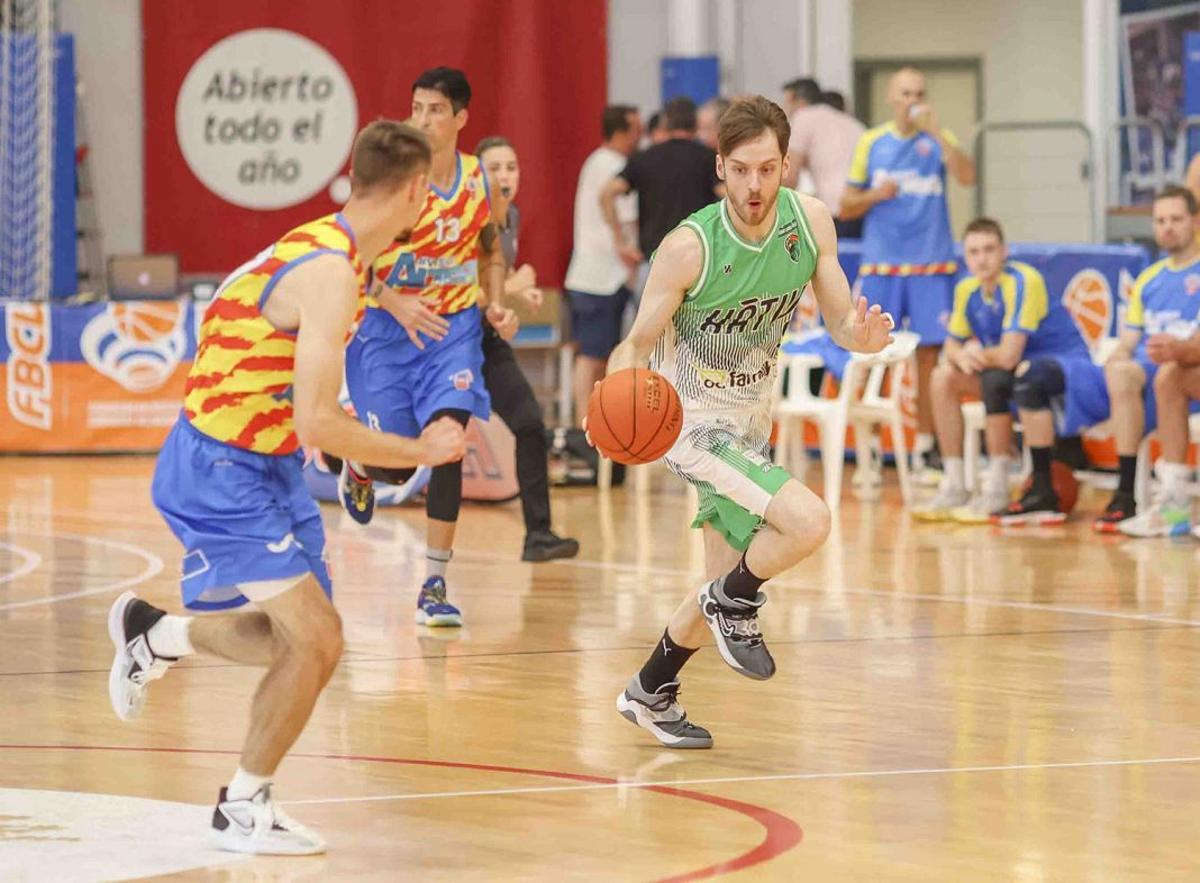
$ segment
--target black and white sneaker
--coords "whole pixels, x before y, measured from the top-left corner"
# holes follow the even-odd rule
[[[262,786],[250,799],[228,800],[226,787],[220,790],[219,799],[213,813],[210,840],[218,848],[232,852],[269,855],[309,855],[323,853],[326,849],[326,843],[320,836],[292,819],[271,799],[270,784]]]
[[[712,747],[713,741],[709,731],[687,720],[687,715],[677,700],[680,686],[679,682],[671,682],[663,685],[651,694],[643,689],[639,677],[635,675],[628,686],[617,698],[617,711],[632,723],[651,732],[665,747],[685,749],[693,748],[702,749]]]
[[[698,605],[714,637],[718,651],[726,663],[738,673],[755,680],[767,680],[775,673],[776,665],[762,638],[758,620],[758,610],[767,600],[766,595],[759,591],[753,600],[730,598],[723,592],[723,578],[703,584],[698,593]]]
[[[128,721],[140,716],[144,704],[149,681],[162,677],[176,658],[158,656],[151,650],[147,637],[148,630],[167,613],[138,598],[131,590],[121,595],[113,604],[108,615],[108,630],[115,652],[109,680],[110,701],[114,711],[120,719]]]

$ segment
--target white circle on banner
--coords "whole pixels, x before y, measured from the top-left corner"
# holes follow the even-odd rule
[[[357,103],[353,86],[339,62],[320,45],[294,32],[270,27],[237,32],[212,45],[193,65],[181,85],[176,104],[176,130],[180,148],[191,171],[215,194],[235,205],[253,209],[278,209],[302,203],[324,189],[346,164],[357,128]]]
[[[333,201],[344,204],[350,197],[352,188],[350,177],[343,175],[334,179],[329,188],[329,196]]]

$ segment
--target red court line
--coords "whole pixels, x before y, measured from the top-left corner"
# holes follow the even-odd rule
[[[710,878],[749,868],[777,857],[798,845],[803,837],[803,830],[791,819],[767,808],[723,797],[665,785],[648,785],[637,789],[709,804],[747,817],[759,824],[765,831],[765,837],[756,847],[729,860],[667,878],[662,878],[656,883],[677,883]],[[575,773],[487,764],[359,755],[296,753],[287,757],[458,769],[552,778],[596,784],[619,785],[619,779]],[[90,745],[44,745],[0,744],[0,750],[110,751],[115,752],[237,756],[241,752],[233,750]]]

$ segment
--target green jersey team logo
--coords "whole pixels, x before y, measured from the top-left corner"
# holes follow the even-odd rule
[[[798,263],[800,258],[800,245],[798,235],[794,232],[787,234],[785,241],[785,247],[788,254],[792,261]]]

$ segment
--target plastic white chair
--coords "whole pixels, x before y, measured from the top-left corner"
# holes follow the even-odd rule
[[[912,490],[909,472],[909,461],[905,430],[902,398],[905,373],[912,369],[913,355],[920,341],[920,335],[914,332],[898,331],[893,333],[894,342],[878,354],[853,354],[847,369],[847,379],[853,366],[868,372],[861,397],[850,399],[848,421],[855,427],[856,459],[862,469],[871,461],[870,437],[874,426],[888,425],[891,430],[893,451],[903,502],[906,507],[912,502]],[[886,395],[882,393],[883,381],[890,371],[889,387]]]
[[[887,425],[892,429],[893,447],[903,500],[907,506],[911,495],[901,399],[904,373],[920,338],[913,332],[894,332],[894,343],[878,354],[850,354],[837,399],[819,398],[811,393],[809,379],[812,369],[824,365],[819,356],[799,354],[781,357],[781,368],[776,379],[774,414],[779,423],[774,462],[789,469],[793,447],[798,441],[803,456],[803,420],[812,420],[818,427],[823,471],[825,503],[833,510],[839,509],[845,452],[845,435],[848,424],[855,427],[858,469],[870,462],[869,436],[876,425]],[[890,370],[891,376],[888,394],[882,394],[883,383]],[[786,395],[783,390],[785,367],[788,375]]]
[[[1150,442],[1154,432],[1145,436],[1139,446],[1137,454],[1137,466],[1135,476],[1135,499],[1139,510],[1149,505],[1153,465],[1150,458]],[[1190,414],[1188,419],[1189,439],[1190,443],[1195,444],[1200,443],[1200,414]]]
[[[986,428],[986,413],[983,401],[964,402],[961,406],[964,425],[964,469],[969,491],[978,487],[979,465],[981,458],[981,434]],[[1018,477],[1018,481],[1023,481],[1033,469],[1029,449],[1026,444],[1022,449],[1022,470]],[[1014,421],[1013,428],[1014,433],[1021,432],[1020,421]]]
[[[812,395],[810,380],[812,371],[825,365],[819,356],[811,354],[781,354],[773,395],[773,416],[779,424],[773,459],[776,464],[800,474],[805,471],[807,458],[803,434],[804,420],[810,420],[817,425],[821,453],[826,503],[833,510],[840,504],[840,494],[845,452],[845,438],[851,389],[852,371],[848,365],[847,374],[836,398],[825,398]],[[800,460],[793,466],[793,455],[798,450]],[[785,374],[787,389],[784,393]]]

